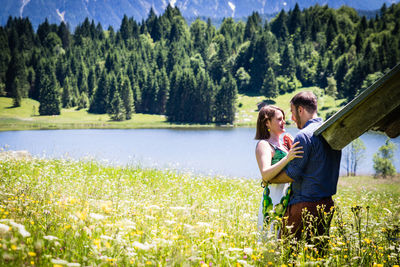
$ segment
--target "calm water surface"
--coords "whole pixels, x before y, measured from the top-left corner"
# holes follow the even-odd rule
[[[235,128],[233,129],[139,129],[109,130],[52,130],[0,132],[0,147],[9,150],[28,150],[31,154],[39,157],[54,158],[93,159],[107,164],[126,165],[139,165],[143,167],[151,167],[163,169],[171,169],[205,175],[219,175],[233,177],[260,178],[259,172],[255,157],[255,128]],[[387,136],[376,133],[365,133],[361,138],[366,146],[365,157],[361,163],[357,173],[364,174],[373,174],[372,156],[385,141]],[[399,161],[400,155],[399,148],[395,153],[395,169],[400,170]],[[297,128],[287,128],[288,132],[293,135],[297,133]],[[400,138],[391,139],[400,148]],[[343,162],[341,173],[345,174]]]

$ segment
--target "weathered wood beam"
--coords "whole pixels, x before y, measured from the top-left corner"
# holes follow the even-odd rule
[[[322,135],[332,148],[338,150],[342,149],[353,140],[357,138],[367,131],[371,129],[380,121],[393,111],[400,106],[400,65],[397,66],[364,91],[329,119],[315,131],[315,135]],[[398,124],[394,123],[388,130],[391,136],[397,135]]]
[[[400,104],[395,110],[391,112],[381,120],[374,125],[371,129],[377,131],[381,131],[386,133],[390,138],[394,138],[398,136],[400,134],[400,130],[396,125],[400,124]]]
[[[400,120],[396,120],[388,125],[387,130],[386,128],[385,132],[390,138],[395,138],[399,136],[400,134]]]

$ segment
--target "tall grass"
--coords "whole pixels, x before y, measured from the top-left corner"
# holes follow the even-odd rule
[[[258,181],[246,179],[232,179],[213,177],[194,177],[169,171],[150,170],[133,167],[110,167],[91,162],[35,159],[31,160],[6,159],[0,160],[0,266],[176,266],[211,266],[319,265],[379,265],[392,266],[399,265],[400,236],[399,231],[400,189],[398,180],[390,186],[393,190],[373,191],[352,187],[372,178],[360,179],[341,188],[335,199],[338,209],[333,218],[328,253],[321,257],[313,246],[302,242],[285,244],[274,238],[263,240],[256,228],[256,218],[261,192]]]

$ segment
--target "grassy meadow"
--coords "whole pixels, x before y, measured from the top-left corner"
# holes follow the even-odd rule
[[[303,242],[289,243],[271,238],[264,241],[256,229],[258,206],[262,191],[257,180],[245,179],[231,179],[216,177],[195,177],[170,171],[162,171],[132,167],[114,167],[101,165],[95,162],[34,159],[20,160],[4,157],[0,161],[0,266],[208,266],[323,266],[400,266],[400,177],[378,181],[371,177],[341,177],[338,192],[334,198],[338,208],[333,217],[327,255],[320,255],[316,248]]]
[[[21,107],[12,108],[13,98],[0,97],[0,130],[4,131],[9,130],[53,129],[64,129],[117,128],[121,129],[136,128],[160,128],[183,127],[213,127],[216,125],[210,124],[205,125],[193,124],[174,124],[167,122],[166,117],[162,115],[140,114],[132,114],[132,120],[118,122],[110,120],[109,114],[89,114],[86,109],[76,110],[76,108],[62,109],[61,115],[55,116],[38,116],[39,102],[32,99],[23,99]],[[255,126],[258,113],[257,108],[257,104],[265,100],[263,96],[250,96],[239,94],[237,101],[237,111],[234,126],[254,127]],[[293,95],[302,90],[313,90],[319,97],[320,115],[323,119],[329,111],[338,110],[338,107],[344,100],[335,100],[331,97],[323,95],[322,90],[316,87],[310,88],[302,88],[290,93],[278,96],[275,100],[269,102],[281,107],[289,114],[290,109],[289,102]]]

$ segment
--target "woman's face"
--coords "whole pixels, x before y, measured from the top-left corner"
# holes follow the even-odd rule
[[[267,126],[270,130],[270,131],[275,133],[276,134],[280,134],[284,132],[285,132],[285,121],[282,113],[280,110],[276,110],[275,115],[275,116],[270,119],[272,120],[267,120]]]

